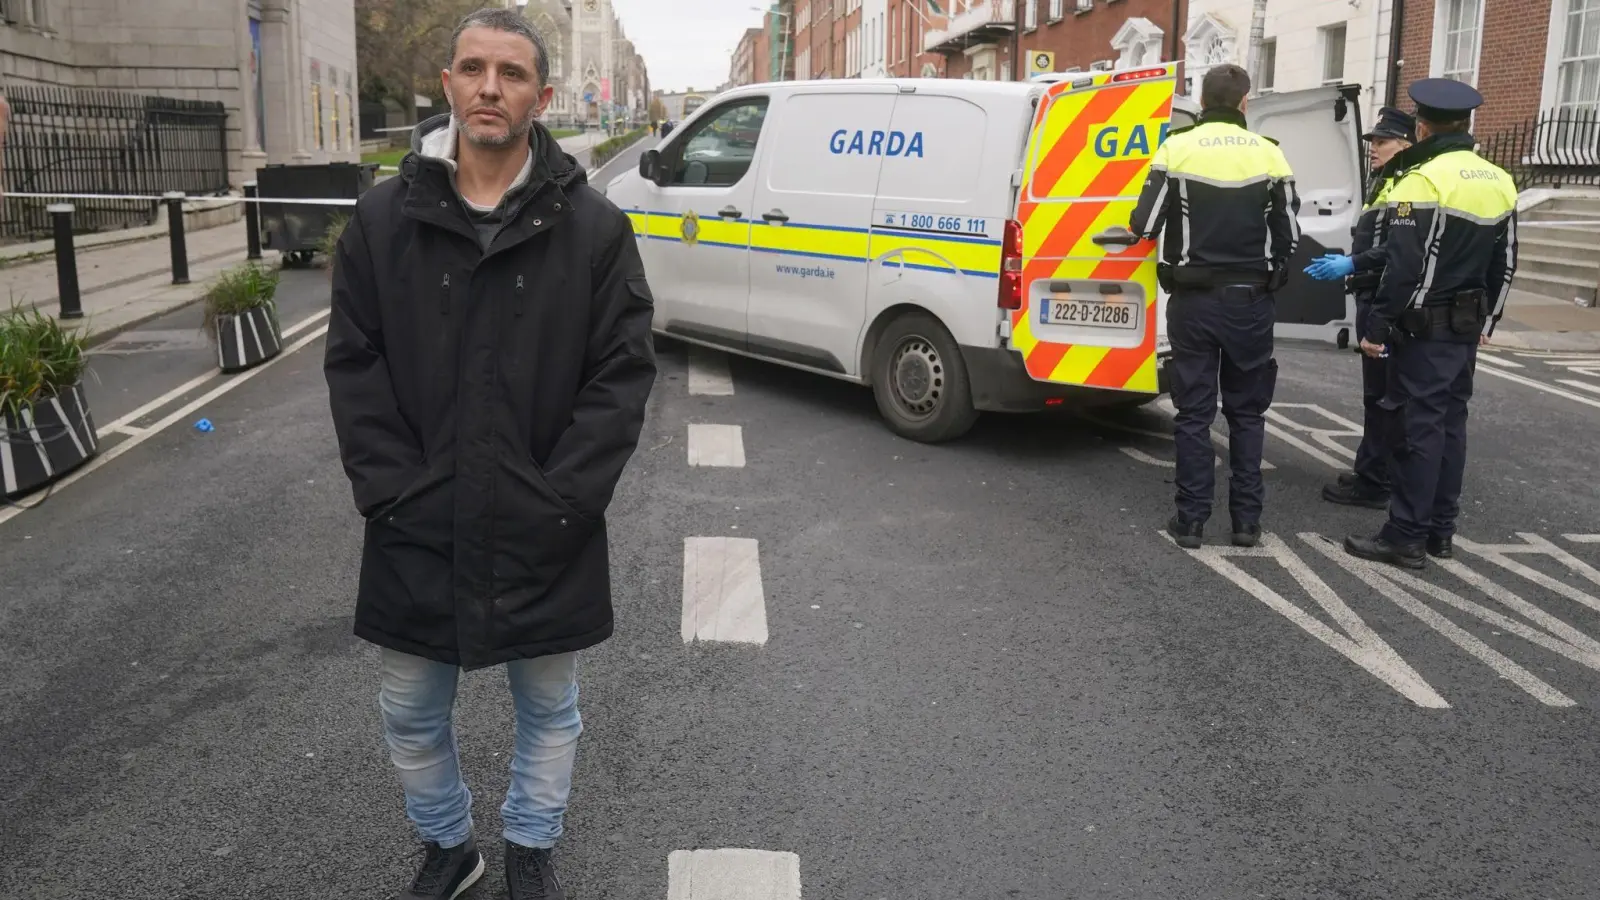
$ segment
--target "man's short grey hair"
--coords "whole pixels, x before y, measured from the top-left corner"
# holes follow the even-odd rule
[[[537,73],[541,89],[550,83],[550,64],[545,40],[522,13],[515,9],[501,8],[484,8],[468,14],[458,24],[452,36],[450,48],[450,60],[452,67],[456,57],[459,38],[468,28],[481,27],[521,36],[530,41],[535,51]]]

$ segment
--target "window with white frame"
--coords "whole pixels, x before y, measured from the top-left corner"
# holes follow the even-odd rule
[[[1038,27],[1038,0],[1022,0],[1023,6],[1023,27],[1030,30]]]
[[[1079,12],[1087,12],[1092,10],[1093,6],[1093,0],[1077,0],[1076,9]]]
[[[1064,0],[1050,0],[1049,4],[1048,21],[1055,21],[1064,17]]]
[[[1346,42],[1346,23],[1338,23],[1320,29],[1323,59],[1322,72],[1322,84],[1336,84],[1342,82],[1344,78]]]
[[[1557,62],[1556,109],[1559,115],[1584,114],[1600,114],[1600,0],[1565,0],[1566,12],[1563,22],[1558,23],[1564,30],[1559,58]]]
[[[1263,40],[1260,49],[1259,71],[1256,89],[1259,93],[1273,90],[1275,82],[1276,54],[1276,38]]]
[[[1475,85],[1478,72],[1484,0],[1438,0],[1435,18],[1435,30],[1432,67],[1433,75]]]

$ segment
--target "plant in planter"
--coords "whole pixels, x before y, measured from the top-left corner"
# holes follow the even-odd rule
[[[204,329],[217,346],[219,364],[223,372],[235,372],[250,368],[277,355],[282,349],[281,328],[274,299],[280,276],[279,270],[252,261],[221,274],[204,295]]]
[[[330,218],[328,226],[324,233],[319,250],[329,273],[330,282],[332,277],[333,261],[337,251],[338,241],[347,227],[351,217],[344,213],[334,213]]]
[[[81,383],[87,367],[84,336],[33,309],[13,305],[9,312],[0,316],[0,496],[7,499],[28,493],[67,475],[98,452],[98,437]]]

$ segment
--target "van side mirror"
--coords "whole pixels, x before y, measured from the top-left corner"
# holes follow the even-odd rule
[[[658,183],[657,172],[660,166],[660,155],[658,150],[650,149],[641,154],[639,162],[639,173],[645,180]]]

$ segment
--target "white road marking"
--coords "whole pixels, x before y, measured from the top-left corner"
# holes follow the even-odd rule
[[[765,645],[769,638],[760,568],[758,542],[753,539],[717,537],[688,537],[684,542],[683,597],[681,636],[685,644],[695,640],[746,643]]]
[[[716,849],[712,850],[674,851],[668,857],[669,879],[667,900],[801,900],[799,857],[795,853],[744,849]]]
[[[1558,383],[1593,393],[1600,394],[1600,385],[1594,384],[1573,379],[1557,379]]]
[[[1549,361],[1566,360],[1576,360],[1600,363],[1600,354],[1589,352],[1556,352],[1534,351],[1514,351],[1514,355],[1525,358]]]
[[[55,484],[54,490],[56,494],[120,457],[188,416],[196,410],[242,385],[324,335],[329,327],[323,324],[283,350],[278,356],[244,372],[232,376],[222,384],[169,414],[147,428],[139,435],[128,439],[107,450]],[[0,510],[0,525],[26,511],[21,507],[14,506]]]
[[[1439,567],[1471,585],[1487,596],[1542,627],[1558,641],[1564,643],[1584,657],[1573,656],[1568,651],[1553,647],[1549,648],[1593,668],[1600,669],[1600,642],[1562,620],[1454,559],[1435,561]],[[1413,576],[1406,577],[1415,587],[1493,624],[1499,624],[1479,608],[1473,610],[1459,604],[1464,602],[1443,589],[1421,581]],[[1519,623],[1500,624],[1503,629],[1518,633]],[[1524,635],[1527,639],[1545,645],[1539,638]]]
[[[1516,535],[1527,543],[1521,544],[1504,544],[1496,545],[1482,544],[1457,536],[1454,542],[1455,547],[1483,558],[1494,564],[1593,610],[1600,612],[1600,598],[1511,559],[1512,555],[1546,555],[1561,563],[1569,570],[1600,586],[1600,572],[1552,542],[1537,534],[1520,532]]]
[[[1175,435],[1170,431],[1159,431],[1141,428],[1123,423],[1092,416],[1084,416],[1086,420],[1102,427],[1175,443]],[[1175,469],[1175,462],[1163,460],[1153,457],[1134,448],[1118,447],[1120,451],[1137,461],[1156,466]],[[1213,425],[1212,436],[1213,442],[1223,456],[1227,455],[1230,445],[1227,436]],[[1156,408],[1167,415],[1169,419],[1176,416],[1176,410],[1168,397],[1161,397],[1155,404]],[[1263,471],[1273,470],[1277,467],[1263,458],[1261,466]],[[1214,467],[1221,464],[1221,459],[1214,459]]]
[[[1301,539],[1406,611],[1545,705],[1567,707],[1577,705],[1573,700],[1422,602],[1402,587],[1403,583],[1480,617],[1500,627],[1596,668],[1600,668],[1600,659],[1589,662],[1589,656],[1545,635],[1412,576],[1353,557],[1340,546],[1319,535],[1302,533]]]
[[[1267,411],[1267,418],[1310,437],[1330,453],[1337,454],[1346,461],[1341,462],[1324,453],[1318,452],[1286,434],[1281,434],[1270,424],[1268,429],[1333,467],[1344,470],[1355,460],[1356,452],[1336,439],[1343,437],[1360,439],[1365,431],[1362,426],[1317,404],[1279,403]],[[1284,414],[1284,409],[1301,410],[1315,413],[1339,427],[1331,429],[1301,422]]]
[[[737,425],[697,424],[690,423],[688,427],[687,448],[687,461],[690,466],[745,467],[746,461],[742,439],[742,427]]]
[[[1589,406],[1600,409],[1600,398],[1592,398],[1573,393],[1544,383],[1531,378],[1489,367],[1480,367],[1477,371],[1517,383]]]
[[[1575,543],[1590,544],[1600,544],[1600,534],[1563,534],[1564,539]]]
[[[689,394],[727,396],[734,394],[734,385],[729,371],[727,355],[722,353],[690,344],[688,354],[689,376]]]
[[[129,428],[130,424],[135,422],[222,375],[221,369],[212,369],[206,373],[166,392],[106,425],[103,430],[112,433],[132,433],[136,436],[145,429]],[[329,316],[332,310],[321,310],[282,330],[285,341]]]
[[[1495,365],[1513,369],[1524,368],[1522,364],[1481,351],[1478,354],[1478,359]]]
[[[143,434],[145,430],[131,425],[113,424],[100,429],[103,433],[117,434],[130,437],[137,437]]]
[[[1364,669],[1418,706],[1436,709],[1449,708],[1449,704],[1345,603],[1276,535],[1266,532],[1257,548],[1207,546],[1195,551],[1185,551],[1329,647]],[[1232,562],[1230,558],[1257,557],[1272,559],[1282,566],[1344,632],[1337,631],[1291,602]],[[1162,536],[1171,542],[1172,538],[1163,532]]]

